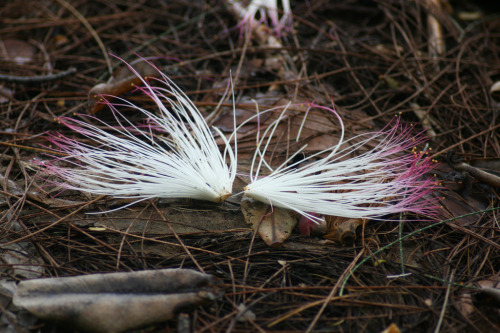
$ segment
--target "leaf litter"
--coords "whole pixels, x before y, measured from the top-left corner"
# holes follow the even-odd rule
[[[461,20],[458,14],[476,7],[466,1],[454,3],[453,13],[424,1],[407,4],[388,0],[376,3],[315,1],[292,3],[293,27],[279,35],[262,20],[258,38],[242,35],[232,11],[216,2],[147,2],[104,6],[100,2],[72,3],[80,16],[80,20],[64,6],[13,1],[0,9],[4,39],[25,41],[39,50],[31,62],[16,66],[0,63],[0,73],[15,76],[38,76],[49,73],[55,68],[77,68],[77,73],[55,81],[37,84],[3,83],[14,94],[1,104],[2,162],[1,247],[7,249],[14,243],[28,250],[23,262],[3,261],[2,282],[26,280],[23,270],[49,276],[73,276],[94,273],[184,267],[212,274],[221,279],[226,293],[222,301],[195,308],[190,323],[194,331],[309,331],[314,330],[370,332],[383,330],[393,325],[399,329],[426,332],[438,328],[442,332],[499,330],[493,319],[499,308],[479,297],[473,299],[474,319],[456,306],[465,291],[484,279],[498,282],[499,239],[498,208],[498,187],[461,170],[452,170],[445,156],[453,150],[470,165],[495,175],[495,163],[484,166],[476,161],[497,159],[500,153],[497,104],[489,90],[498,80],[498,27],[492,19]],[[262,110],[292,103],[291,111],[269,146],[269,163],[277,167],[308,142],[306,154],[314,154],[338,143],[339,128],[333,116],[316,111],[308,115],[299,142],[295,141],[309,103],[330,107],[332,100],[345,123],[347,137],[382,129],[399,111],[404,122],[432,134],[429,143],[433,157],[441,162],[435,171],[443,189],[433,194],[443,204],[443,216],[435,220],[407,214],[387,215],[387,221],[346,221],[343,228],[328,230],[337,241],[336,231],[348,230],[357,237],[351,242],[340,242],[316,236],[304,237],[296,230],[278,247],[269,247],[243,223],[238,197],[228,199],[222,206],[194,201],[146,201],[123,210],[95,215],[86,213],[104,212],[127,204],[125,199],[102,198],[49,186],[28,167],[32,157],[45,158],[47,143],[39,139],[48,132],[60,132],[71,138],[75,133],[62,127],[56,119],[86,111],[89,91],[109,75],[100,45],[81,18],[89,23],[109,50],[131,63],[138,54],[152,59],[188,96],[207,119],[230,135],[231,99],[220,100],[228,86],[230,71],[233,77],[237,112],[245,111],[238,123],[255,113],[254,99]],[[280,108],[256,122],[248,123],[238,136],[239,169],[234,192],[241,191],[247,181],[258,130],[264,131],[280,114]],[[141,95],[123,91],[122,96],[147,109],[154,109]],[[127,119],[136,124],[144,120],[140,113],[126,111]],[[94,115],[110,123],[115,118],[104,108]],[[149,328],[158,331],[176,325],[172,321]],[[436,19],[429,29],[426,19],[432,15]],[[11,321],[3,327],[14,327],[17,311]],[[484,11],[498,12],[494,4]],[[446,48],[436,47],[443,37]],[[356,268],[362,257],[368,259]],[[266,35],[276,44],[269,45]]]

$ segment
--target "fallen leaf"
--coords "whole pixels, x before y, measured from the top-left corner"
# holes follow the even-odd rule
[[[268,246],[279,246],[290,236],[297,223],[298,218],[296,214],[289,210],[277,207],[271,207],[271,206],[249,198],[244,197],[241,202],[241,209],[247,223],[251,225],[252,229],[257,231],[260,236]]]
[[[0,260],[2,264],[1,272],[5,272],[10,275],[27,279],[32,279],[37,278],[43,275],[45,268],[44,263],[40,257],[36,256],[37,251],[35,249],[32,243],[28,242],[20,242],[7,245],[0,245]],[[11,228],[20,228],[22,227],[14,226]]]
[[[36,52],[36,48],[32,45],[24,41],[20,40],[0,40],[0,59],[6,61],[13,62],[18,65],[22,65],[30,62],[34,59]]]
[[[142,80],[126,66],[122,66],[113,73],[113,75],[107,83],[102,83],[95,86],[89,91],[88,98],[88,112],[93,114],[96,113],[106,106],[101,102],[101,95],[107,95],[118,96],[131,90],[135,87],[142,85]],[[146,80],[150,78],[159,76],[157,70],[146,62],[140,62],[134,65],[134,68],[141,77]]]
[[[346,218],[334,216],[326,216],[325,218],[327,226],[327,232],[324,238],[343,243],[353,242],[356,238],[356,229],[364,223],[365,219]]]

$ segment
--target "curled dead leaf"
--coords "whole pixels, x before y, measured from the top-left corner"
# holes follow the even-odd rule
[[[292,211],[276,207],[271,208],[271,206],[249,198],[244,197],[241,202],[241,208],[246,222],[251,225],[252,229],[256,230],[261,237],[268,246],[279,246],[290,236],[297,223],[298,218]]]
[[[364,219],[353,219],[355,218],[347,219],[342,217],[332,216],[326,216],[325,218],[327,226],[327,232],[324,238],[343,243],[347,243],[352,242],[356,239],[356,228],[364,223]]]
[[[89,91],[88,98],[88,112],[94,114],[104,108],[105,104],[101,103],[101,95],[107,95],[118,96],[129,91],[142,83],[141,79],[126,66],[122,66],[113,73],[113,75],[107,83],[102,83],[95,86]],[[158,77],[158,71],[148,63],[144,62],[140,62],[134,65],[134,68],[141,77],[146,80],[152,77]]]

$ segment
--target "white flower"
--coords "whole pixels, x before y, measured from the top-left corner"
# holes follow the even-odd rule
[[[86,143],[60,135],[53,135],[50,139],[66,156],[53,161],[45,170],[65,181],[59,184],[68,189],[79,190],[100,195],[108,195],[120,198],[136,198],[140,201],[152,198],[189,198],[221,202],[231,195],[233,182],[236,174],[236,152],[220,131],[215,129],[225,142],[224,155],[220,152],[212,133],[198,109],[189,99],[167,76],[160,72],[160,79],[151,79],[154,86],[141,78],[144,85],[138,89],[153,100],[159,110],[157,115],[122,98],[115,97],[120,102],[111,104],[104,98],[103,102],[109,105],[119,125],[114,127],[94,117],[86,116],[90,120],[100,123],[99,127],[88,122],[69,118],[62,118],[61,122],[76,132],[88,138],[92,143]],[[137,110],[145,115],[149,126],[138,126],[132,123],[116,109],[119,105]],[[130,65],[129,68],[140,78]]]
[[[379,132],[360,136],[344,142],[344,127],[336,110],[328,109],[338,117],[341,123],[342,133],[340,141],[336,146],[308,157],[304,160],[287,165],[304,147],[268,175],[259,178],[259,172],[263,165],[270,168],[264,160],[265,153],[276,128],[286,109],[278,119],[268,128],[259,142],[252,162],[251,181],[244,190],[246,196],[279,207],[290,209],[314,221],[320,221],[318,214],[354,218],[379,218],[387,214],[411,211],[418,213],[431,213],[435,207],[430,201],[422,198],[432,191],[434,184],[433,179],[423,177],[432,167],[432,159],[422,152],[416,152],[414,147],[423,141],[422,135],[412,136],[411,127],[405,127],[400,124],[398,119],[392,128],[387,127]],[[350,147],[340,150],[341,144],[350,144]],[[368,143],[375,144],[375,148],[367,149]],[[310,162],[303,166],[298,165],[305,162]],[[410,153],[403,153],[412,148]]]
[[[291,28],[292,18],[292,14],[289,0],[282,0],[282,11],[283,13],[280,19],[278,15],[278,4],[277,0],[252,0],[248,6],[244,9],[237,1],[229,1],[230,4],[233,10],[237,12],[241,19],[240,23],[241,27],[247,25],[251,27],[255,24],[257,12],[260,17],[259,22],[267,24],[267,17],[269,17],[271,25],[278,36],[280,35],[282,30],[286,30]]]

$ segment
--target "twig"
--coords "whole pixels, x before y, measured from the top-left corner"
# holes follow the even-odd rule
[[[67,70],[59,73],[53,74],[44,75],[36,76],[16,76],[12,75],[0,74],[0,81],[6,82],[17,83],[40,83],[58,80],[68,76],[76,72],[76,68],[72,67]]]
[[[448,164],[454,169],[458,171],[464,171],[480,181],[488,184],[492,186],[500,187],[500,177],[492,173],[487,172],[471,165],[465,162],[461,159],[454,158],[453,153],[448,158]]]

